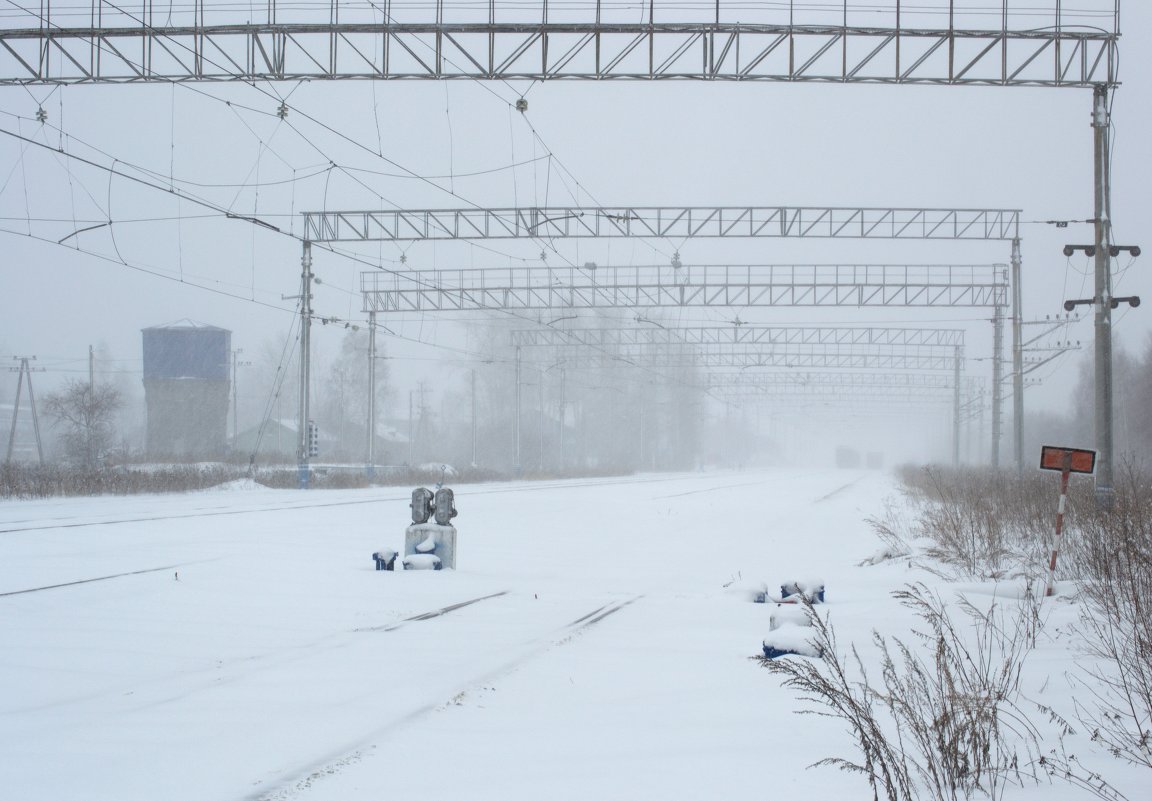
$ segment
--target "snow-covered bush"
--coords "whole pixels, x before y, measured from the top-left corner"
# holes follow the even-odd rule
[[[915,544],[928,560],[922,566],[951,578],[979,579],[1018,576],[1035,579],[1045,575],[1053,541],[1056,505],[1059,493],[1059,474],[1050,472],[1030,471],[1019,477],[1014,472],[976,468],[904,467],[899,471],[905,486],[905,504],[891,506],[882,517],[868,521],[886,544],[911,551]],[[1065,525],[1067,533],[1073,534],[1078,518],[1094,507],[1090,481],[1072,481]],[[1078,547],[1071,535],[1065,543],[1065,549]]]
[[[1027,596],[1013,613],[994,607],[986,612],[963,602],[964,626],[953,621],[941,599],[920,583],[893,594],[927,626],[910,642],[873,634],[880,665],[880,679],[870,676],[855,645],[849,661],[838,650],[833,628],[808,606],[811,625],[809,640],[823,655],[823,659],[761,659],[762,664],[816,708],[802,711],[843,719],[855,737],[858,758],[830,757],[816,763],[863,774],[877,799],[908,801],[927,798],[944,801],[981,797],[1000,798],[1006,786],[1037,781],[1041,775],[1024,767],[1040,763],[1040,735],[1023,709],[1019,691],[1020,671],[1039,628],[1036,599]]]
[[[1089,659],[1083,686],[1086,692],[1079,710],[1080,721],[1092,732],[1093,739],[1106,747],[1116,757],[1152,769],[1152,481],[1127,464],[1118,483],[1114,509],[1082,518],[1079,527],[1080,548],[1075,552],[1072,567],[1080,578],[1085,599],[1079,629]]]

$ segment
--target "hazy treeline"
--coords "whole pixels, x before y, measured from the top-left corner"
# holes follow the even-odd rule
[[[1115,348],[1113,356],[1114,444],[1117,456],[1132,458],[1152,467],[1152,337],[1142,350],[1135,354],[1123,348]],[[1065,414],[1029,413],[1025,430],[1025,457],[1038,459],[1042,444],[1095,448],[1095,380],[1093,355],[1089,351],[1079,362],[1079,379],[1073,392],[1069,411]]]

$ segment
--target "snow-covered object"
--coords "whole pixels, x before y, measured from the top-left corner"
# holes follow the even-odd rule
[[[394,570],[394,565],[397,554],[396,550],[384,548],[372,553],[372,557],[376,565],[376,570],[382,570],[389,571]]]
[[[907,549],[902,549],[892,546],[883,546],[876,551],[869,557],[858,563],[862,566],[870,566],[879,564],[883,562],[903,557],[908,555]]]
[[[780,605],[775,608],[770,617],[770,630],[776,630],[787,625],[792,625],[802,627],[811,627],[811,619],[802,607],[795,605]]]
[[[787,623],[772,631],[763,641],[763,650],[766,657],[772,659],[788,654],[792,654],[816,658],[822,657],[822,650],[812,641],[813,629]]]
[[[429,522],[421,524],[414,524],[406,528],[404,552],[405,556],[416,554],[431,554],[440,558],[443,568],[456,569],[456,529],[452,526],[444,526]]]
[[[782,582],[780,586],[781,592],[781,599],[787,602],[797,602],[798,598],[791,601],[786,600],[795,596],[801,596],[810,603],[823,603],[825,599],[825,586],[822,579],[811,579]]]
[[[443,565],[440,558],[433,554],[414,554],[405,557],[402,563],[405,570],[441,570]]]

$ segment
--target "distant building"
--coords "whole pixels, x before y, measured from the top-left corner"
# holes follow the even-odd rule
[[[229,405],[231,334],[228,330],[187,320],[143,329],[143,379],[147,412],[146,449],[150,455],[189,458],[217,458],[225,454]]]
[[[288,462],[295,463],[299,443],[298,426],[296,420],[268,420],[265,425],[253,427],[240,432],[234,437],[233,450],[235,454],[253,456],[260,461]]]

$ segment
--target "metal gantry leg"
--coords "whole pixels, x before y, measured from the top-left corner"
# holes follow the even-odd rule
[[[375,477],[375,455],[374,451],[376,436],[376,333],[376,311],[372,309],[369,313],[368,374],[367,418],[366,423],[367,434],[366,457],[366,474],[369,479]]]
[[[963,358],[963,348],[959,346],[954,348],[953,394],[952,456],[952,467],[958,467],[960,460],[961,397],[961,377]]]
[[[1000,442],[1002,434],[1003,388],[1003,345],[1004,323],[1004,306],[998,304],[994,309],[993,324],[992,393],[990,461],[993,468],[998,469],[1000,465]]]
[[[1023,392],[1024,383],[1023,378],[1022,310],[1021,265],[1020,239],[1012,239],[1011,261],[1013,375],[1013,455],[1017,476],[1023,476],[1023,439],[1024,417]]]
[[[301,285],[300,375],[298,449],[299,488],[309,489],[310,479],[309,407],[310,403],[310,332],[312,311],[311,306],[312,267],[311,244],[308,240],[303,243]]]

